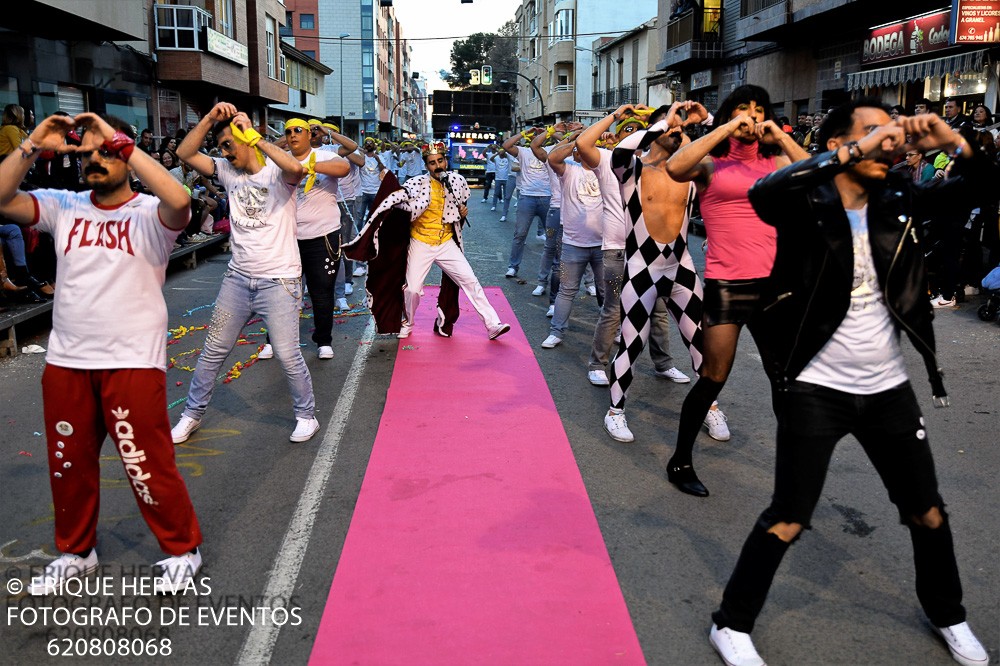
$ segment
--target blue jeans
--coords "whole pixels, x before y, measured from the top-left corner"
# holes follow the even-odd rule
[[[210,401],[222,366],[235,346],[238,336],[252,315],[256,314],[263,318],[275,356],[283,367],[292,397],[295,416],[299,418],[314,418],[315,402],[310,373],[303,358],[299,345],[300,336],[299,311],[302,301],[302,279],[251,278],[229,269],[225,274],[214,308],[207,337],[192,377],[184,415],[199,420],[203,417]]]
[[[509,206],[508,198],[505,196],[507,181],[506,179],[502,180],[497,179],[495,182],[494,192],[492,205],[494,209],[499,201],[505,204],[503,215],[506,215],[506,211]]]
[[[559,268],[560,284],[555,302],[555,312],[551,322],[550,334],[562,338],[567,327],[573,301],[579,290],[580,283],[587,266],[590,265],[595,275],[595,283],[598,287],[598,303],[603,304],[604,296],[603,263],[603,253],[600,246],[580,247],[563,244]]]
[[[595,331],[588,370],[605,370],[608,364],[617,331],[621,323],[620,297],[625,267],[625,250],[611,250],[603,251],[603,281],[605,298]],[[651,330],[649,340],[649,351],[656,371],[665,371],[674,366],[669,351],[669,318],[664,300],[661,296],[656,302],[651,320]]]
[[[509,267],[518,270],[523,256],[525,239],[533,219],[537,216],[543,225],[547,216],[550,200],[550,196],[536,196],[522,195],[519,199],[519,206],[517,210],[515,230],[510,255]]]
[[[26,266],[25,246],[21,229],[17,224],[4,224],[0,226],[0,247],[5,248],[10,254],[12,261],[15,266]]]
[[[376,197],[377,193],[363,193],[357,198],[358,206],[357,208],[358,214],[355,221],[358,228],[363,227],[372,211],[373,210],[372,205]]]
[[[341,247],[355,238],[357,232],[354,221],[355,200],[351,199],[344,202],[338,202],[340,212],[341,230]],[[342,256],[335,283],[335,298],[339,299],[346,297],[345,286],[346,282],[353,284],[354,261],[348,260],[346,256]]]
[[[516,176],[512,174],[507,179],[505,189],[503,216],[507,217],[509,210],[511,200],[514,198],[514,194],[516,187]]]
[[[550,207],[548,213],[546,221],[546,240],[540,263],[537,280],[539,285],[544,286],[549,281],[550,304],[554,304],[560,283],[560,260],[562,235],[563,231],[560,216],[561,208]]]

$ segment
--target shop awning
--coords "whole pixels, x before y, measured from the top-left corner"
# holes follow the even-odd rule
[[[983,70],[986,52],[981,50],[913,63],[852,73],[847,75],[847,89],[852,90],[919,81],[929,77],[940,76],[947,74],[971,72],[979,72]]]

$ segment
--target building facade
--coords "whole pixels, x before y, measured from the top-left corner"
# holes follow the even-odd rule
[[[916,100],[926,97],[936,102],[947,96],[959,96],[967,103],[985,100],[992,109],[997,99],[996,67],[988,64],[991,44],[953,44],[947,39],[952,10],[947,0],[895,0],[875,3],[858,0],[706,0],[681,13],[673,0],[659,0],[659,38],[661,53],[658,66],[673,88],[713,109],[735,86],[750,82],[768,89],[775,114],[793,119],[799,114],[826,110],[858,94],[869,94],[911,110]]]
[[[514,15],[522,36],[518,43],[519,77],[515,117],[526,123],[565,120],[593,115],[596,111],[592,107],[596,55],[593,49],[596,35],[619,37],[655,15],[657,8],[655,0],[637,0],[627,3],[610,3],[591,0],[524,0]]]
[[[659,106],[658,100],[651,98],[650,92],[651,78],[655,83],[658,73],[655,68],[660,54],[656,27],[657,19],[653,18],[617,38],[602,37],[592,43],[591,49],[594,55],[591,70],[593,91],[590,107],[593,117],[602,117],[623,104],[640,104]],[[578,111],[578,116],[586,118],[586,112]]]

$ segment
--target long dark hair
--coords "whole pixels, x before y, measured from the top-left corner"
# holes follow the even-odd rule
[[[774,120],[769,93],[764,88],[752,84],[746,84],[736,88],[724,99],[715,115],[712,130],[732,120],[732,114],[739,105],[755,102],[757,107],[764,108],[764,120]],[[716,157],[723,157],[729,154],[729,141],[723,141],[711,150],[710,154]],[[761,144],[758,151],[760,156],[767,157],[779,154],[781,150],[778,146]]]

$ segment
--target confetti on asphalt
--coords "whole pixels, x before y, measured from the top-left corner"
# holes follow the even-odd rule
[[[414,350],[419,348],[412,345],[404,345],[401,350]]]
[[[21,450],[23,451],[19,451],[19,455],[30,457],[32,457],[33,454],[27,451]]]
[[[34,431],[33,434],[35,436],[40,437],[42,433],[40,432]]]

